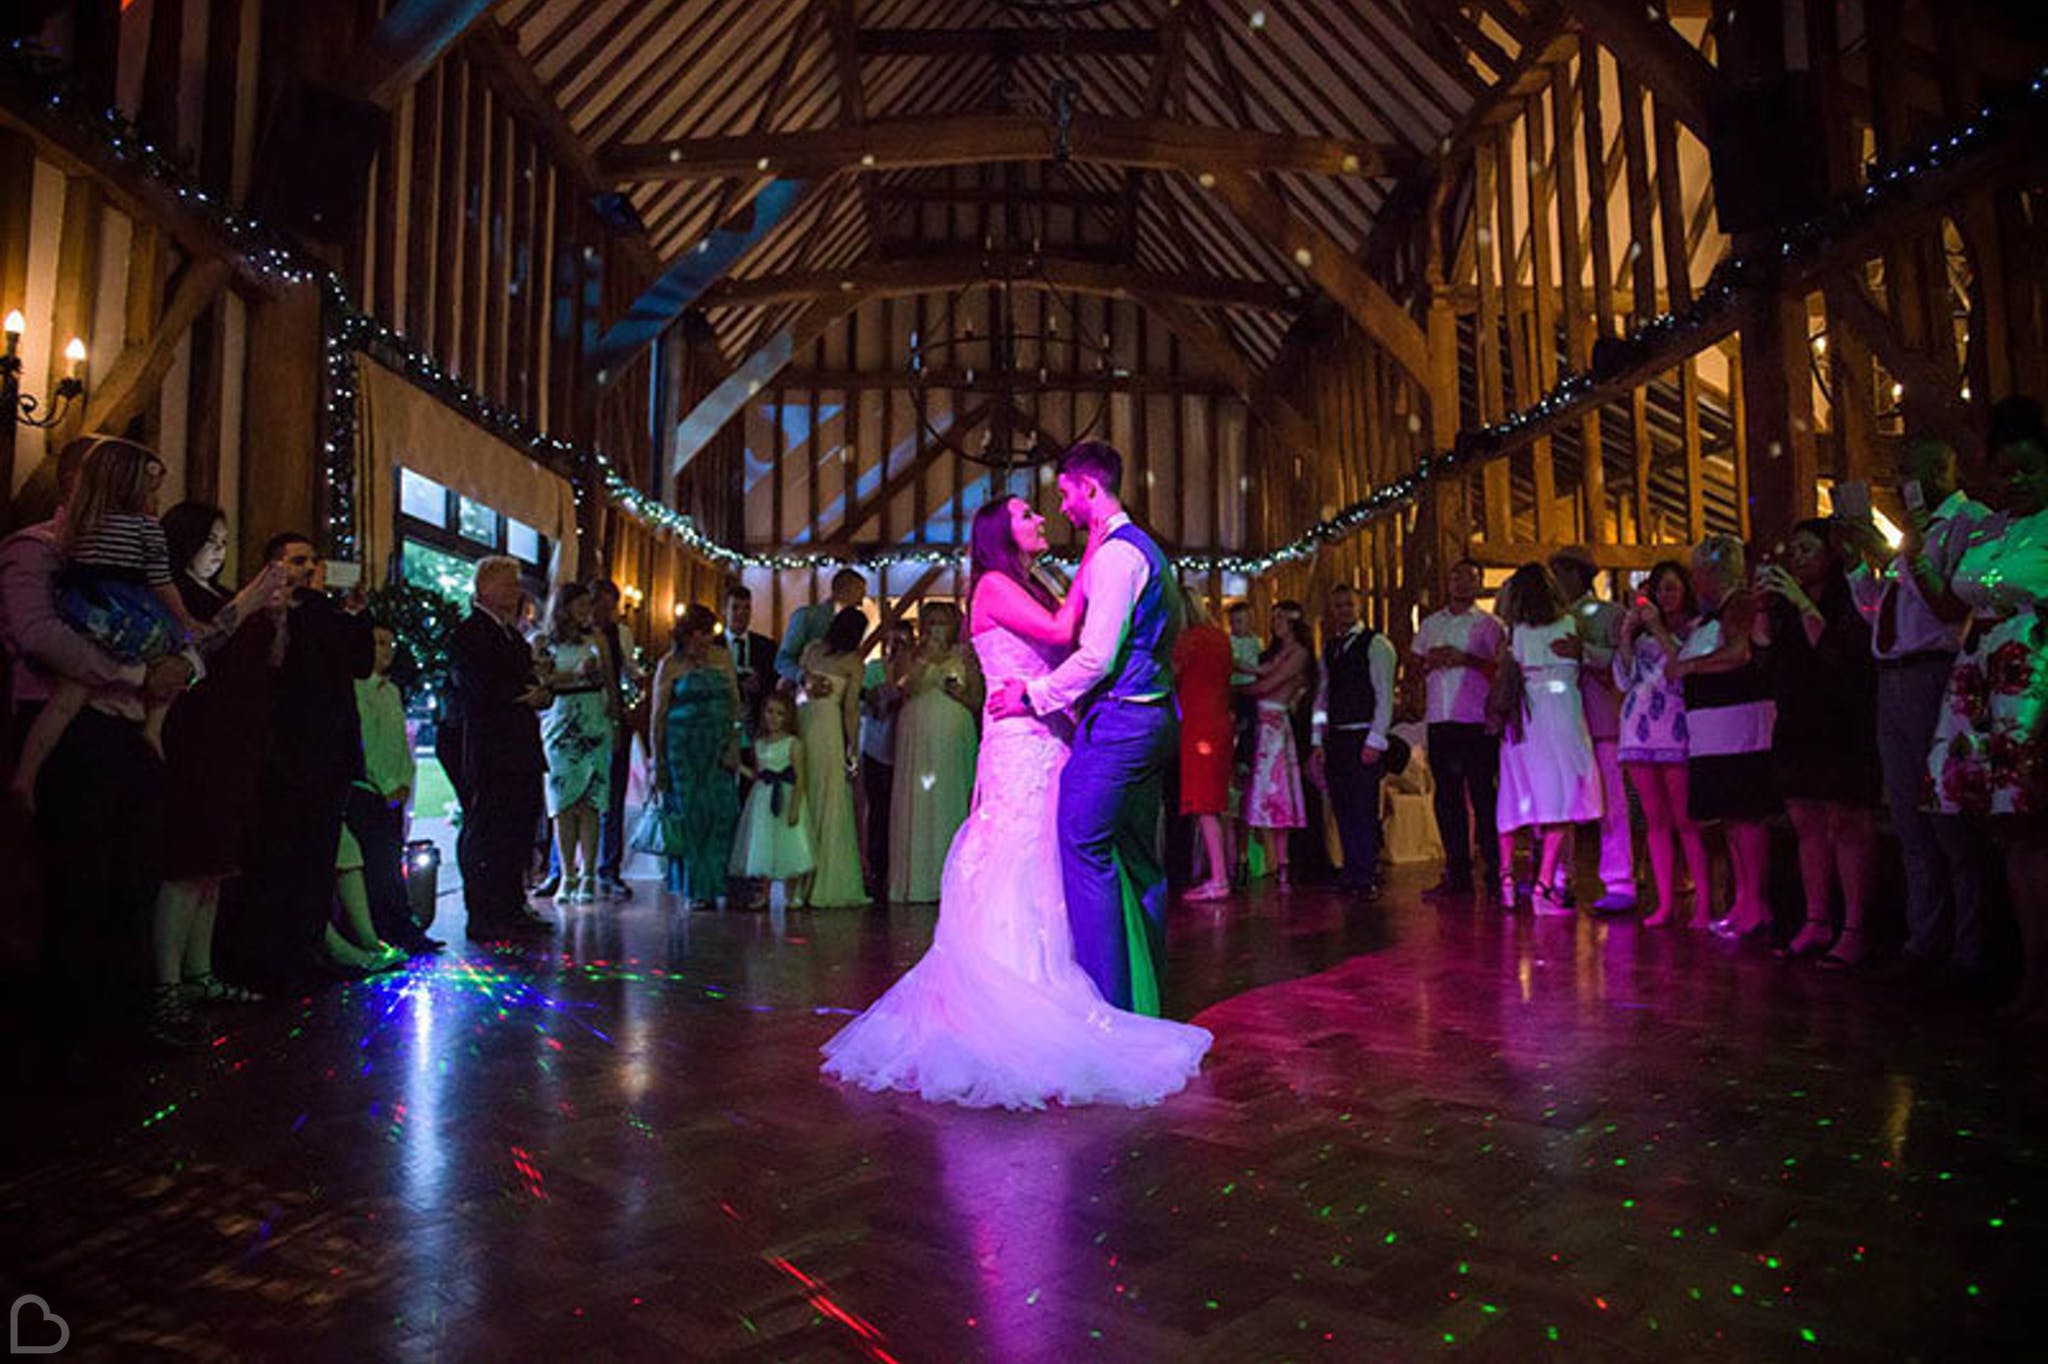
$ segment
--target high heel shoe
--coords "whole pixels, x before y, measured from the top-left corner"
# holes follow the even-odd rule
[[[1783,959],[1796,960],[1819,955],[1830,948],[1835,938],[1832,922],[1825,919],[1808,918],[1795,936],[1777,951],[1776,955]]]
[[[1865,959],[1866,949],[1863,944],[1864,932],[1859,928],[1844,928],[1824,955],[1819,958],[1818,965],[1822,970],[1845,971],[1859,967]],[[1853,942],[1855,946],[1854,952],[1844,952],[1844,945]]]
[[[1567,901],[1565,896],[1555,887],[1539,884],[1532,890],[1532,907],[1536,915],[1546,917],[1565,917],[1574,915],[1576,911]]]
[[[1768,920],[1741,921],[1732,915],[1712,921],[1709,925],[1709,931],[1717,937],[1733,942],[1739,942],[1766,932],[1769,926]]]

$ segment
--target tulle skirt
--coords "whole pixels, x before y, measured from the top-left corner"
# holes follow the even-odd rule
[[[970,1107],[1042,1108],[1048,1103],[1150,1105],[1179,1090],[1196,1074],[1213,1038],[1202,1028],[1121,1011],[1107,1004],[1073,958],[1052,815],[1066,744],[1032,719],[993,724],[982,746],[973,807],[945,862],[938,927],[931,950],[876,1003],[824,1045],[824,1073],[871,1090],[895,1089]]]

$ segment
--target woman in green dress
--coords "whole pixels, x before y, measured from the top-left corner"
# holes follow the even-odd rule
[[[739,693],[728,654],[713,647],[716,620],[709,608],[691,604],[674,625],[672,649],[657,668],[653,694],[657,699],[649,746],[655,758],[656,789],[663,804],[669,847],[668,886],[689,909],[724,898],[739,810],[737,790]]]
[[[816,865],[808,891],[808,904],[820,908],[851,907],[869,902],[862,870],[851,774],[858,770],[858,710],[862,678],[861,647],[868,626],[861,609],[849,607],[837,612],[824,638],[806,647],[801,659],[805,674],[798,729],[807,762],[805,809]]]
[[[919,644],[898,658],[898,684],[906,698],[899,717],[891,825],[890,901],[906,904],[937,903],[945,861],[956,833],[969,812],[978,752],[977,718],[984,698],[985,684],[973,650],[960,641],[961,612],[952,603],[925,604],[918,615]]]

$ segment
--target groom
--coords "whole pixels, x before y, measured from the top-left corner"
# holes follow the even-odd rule
[[[1062,512],[1090,538],[1083,583],[1087,604],[1076,651],[1047,676],[1006,684],[989,705],[994,718],[1073,710],[1077,732],[1060,784],[1058,824],[1064,890],[1077,960],[1110,1003],[1125,1010],[1134,1007],[1134,980],[1143,980],[1135,1001],[1157,1013],[1156,992],[1164,967],[1166,888],[1161,846],[1164,771],[1178,744],[1170,659],[1181,622],[1180,595],[1161,550],[1126,514],[1119,498],[1123,458],[1108,444],[1085,440],[1066,451],[1057,467]],[[1144,961],[1134,963],[1125,921],[1119,874],[1130,883],[1141,911]]]

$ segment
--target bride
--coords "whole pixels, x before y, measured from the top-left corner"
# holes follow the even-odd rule
[[[1025,716],[984,722],[971,813],[952,844],[943,873],[939,918],[931,950],[882,997],[823,1046],[825,1074],[874,1090],[899,1089],[972,1107],[1042,1108],[1047,1102],[1150,1105],[1186,1086],[1213,1040],[1206,1029],[1126,1012],[1108,1005],[1073,957],[1055,829],[1059,776],[1069,754],[1062,719]],[[1062,605],[1031,573],[1046,544],[1044,520],[1021,498],[1005,496],[984,506],[973,519],[969,597],[971,637],[993,697],[1003,682],[1041,676],[1071,647],[1083,608],[1078,590]]]

